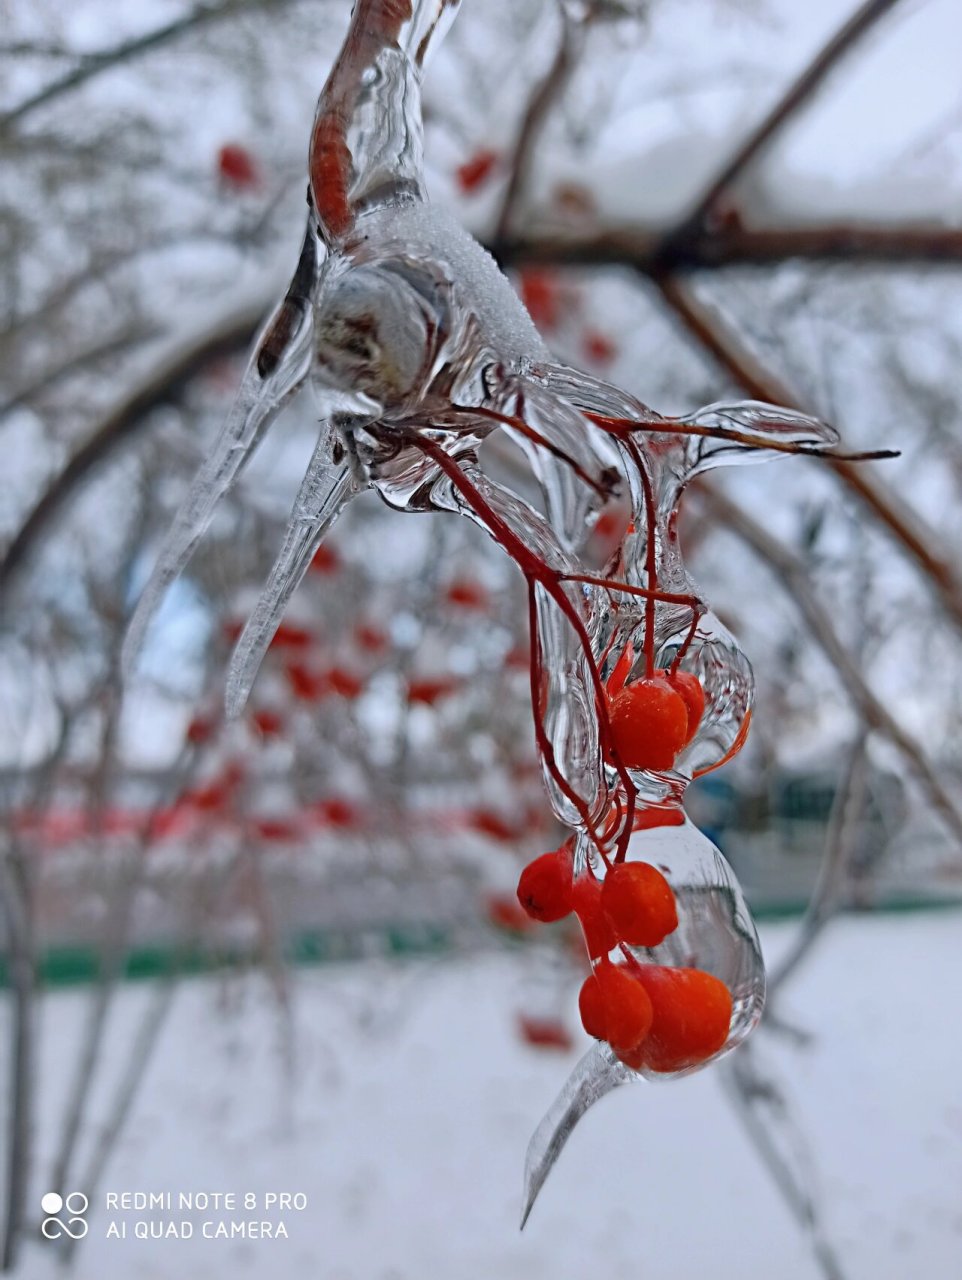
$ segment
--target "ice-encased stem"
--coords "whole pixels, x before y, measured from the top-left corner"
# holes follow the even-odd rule
[[[358,492],[358,486],[346,461],[335,462],[332,455],[338,431],[328,423],[319,440],[293,506],[281,548],[262,593],[236,645],[230,663],[225,700],[228,717],[235,717],[243,710],[255,677],[291,597],[304,576],[324,537],[348,500]]]
[[[310,368],[313,330],[310,303],[287,296],[276,309],[255,346],[234,403],[215,446],[197,473],[162,545],[159,556],[129,624],[122,655],[123,669],[129,673],[141,648],[150,623],[169,586],[182,573],[211,522],[218,503],[230,491],[285,403],[300,388]],[[275,363],[266,374],[263,370],[265,347],[279,333],[285,333],[283,349],[270,353]]]
[[[521,1225],[523,1229],[539,1193],[567,1141],[580,1119],[595,1103],[622,1084],[639,1078],[614,1056],[609,1046],[598,1042],[582,1057],[567,1080],[564,1087],[532,1135],[526,1155]]]

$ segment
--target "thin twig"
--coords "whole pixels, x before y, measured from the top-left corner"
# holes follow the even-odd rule
[[[7,130],[40,107],[79,87],[102,72],[122,64],[128,63],[173,41],[186,33],[221,20],[234,17],[249,9],[270,9],[286,5],[291,0],[226,0],[221,5],[203,5],[163,26],[99,52],[83,55],[75,68],[52,82],[0,116],[0,132]]]
[[[818,878],[804,916],[788,951],[770,971],[768,981],[769,1001],[805,958],[829,921],[840,906],[848,869],[865,804],[868,771],[866,749],[867,741],[864,729],[858,736],[851,752],[845,776],[836,794],[829,822]]]
[[[855,45],[900,0],[868,0],[849,19],[806,67],[765,118],[734,152],[698,200],[690,213],[669,238],[677,241],[696,235],[705,227],[722,198],[784,127],[817,92],[823,85],[829,74]]]
[[[796,555],[771,535],[749,514],[715,489],[702,486],[698,498],[716,519],[739,537],[770,567],[784,587],[808,625],[812,636],[833,664],[845,688],[868,727],[886,738],[897,748],[933,805],[957,839],[962,843],[962,812],[944,786],[927,754],[896,720],[868,686],[857,663],[837,633],[830,614],[816,597],[807,567]]]
[[[142,385],[133,390],[98,426],[73,456],[27,516],[0,563],[0,601],[8,593],[64,504],[115,448],[129,440],[147,421],[153,409],[179,399],[190,382],[210,361],[227,354],[232,354],[249,343],[264,308],[257,303],[185,344],[149,375]]]
[[[914,561],[933,585],[944,608],[955,625],[962,628],[962,588],[953,563],[935,532],[885,485],[876,472],[863,465],[832,459],[829,455],[824,462],[876,517],[882,526]],[[676,279],[664,277],[655,281],[663,297],[698,341],[751,396],[803,412],[808,411],[789,390],[747,350],[740,339],[718,314],[698,302],[689,289]]]
[[[522,120],[510,164],[509,178],[495,229],[495,239],[500,242],[508,237],[526,181],[535,147],[543,125],[568,80],[583,46],[584,23],[576,23],[568,14],[564,8],[560,8],[561,30],[558,46],[552,64],[544,78],[533,92]]]
[[[774,1081],[759,1070],[756,1047],[750,1042],[743,1045],[722,1064],[722,1078],[731,1101],[747,1135],[791,1212],[808,1237],[815,1258],[826,1280],[844,1280],[844,1273],[834,1251],[825,1236],[814,1191],[806,1184],[812,1181],[811,1171],[805,1167],[809,1159],[807,1145],[801,1132],[791,1116],[785,1097]]]
[[[721,269],[739,265],[775,266],[793,259],[818,263],[933,264],[962,262],[962,229],[941,223],[872,224],[837,222],[803,226],[745,227],[736,222],[723,224],[702,235],[668,243],[664,229],[625,225],[577,234],[498,234],[486,244],[493,256],[505,267],[531,263],[562,266],[625,266],[646,275]]]

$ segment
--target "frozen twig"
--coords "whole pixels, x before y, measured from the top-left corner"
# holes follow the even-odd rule
[[[533,92],[522,119],[510,164],[508,181],[494,234],[497,242],[505,241],[509,236],[529,171],[534,150],[546,119],[563,91],[583,47],[585,23],[574,21],[565,7],[560,7],[561,30],[555,57],[546,75]]]
[[[140,385],[129,392],[97,426],[55,479],[24,520],[0,564],[0,602],[7,595],[67,499],[85,482],[119,445],[125,442],[147,422],[151,411],[161,405],[179,399],[190,382],[208,363],[220,356],[233,354],[249,340],[264,309],[261,301],[238,310],[216,325],[206,327],[203,333],[188,341],[181,339],[174,350],[164,353]]]
[[[0,115],[0,134],[39,108],[79,87],[102,72],[130,62],[175,40],[186,33],[222,20],[234,18],[245,11],[253,9],[277,9],[291,0],[227,0],[219,5],[201,5],[165,25],[96,53],[80,56],[76,67],[20,102],[17,106]]]
[[[844,1273],[834,1251],[825,1236],[813,1184],[814,1178],[807,1144],[789,1109],[785,1096],[771,1076],[760,1069],[756,1044],[748,1042],[722,1064],[721,1073],[730,1099],[747,1134],[791,1212],[808,1236],[814,1256],[826,1280],[844,1280]]]
[[[937,534],[886,485],[875,472],[865,466],[834,459],[829,454],[824,461],[869,510],[921,570],[936,592],[946,612],[956,626],[962,628],[962,586],[953,563]],[[697,340],[748,393],[761,399],[796,409],[803,408],[789,390],[747,350],[743,342],[717,313],[698,302],[687,287],[676,279],[664,277],[656,280],[662,296]]]
[[[813,638],[834,666],[842,683],[868,728],[878,732],[897,748],[933,806],[956,838],[962,843],[962,814],[956,801],[945,787],[928,755],[904,729],[875,695],[864,678],[858,664],[836,630],[829,612],[818,599],[805,564],[790,550],[770,534],[748,513],[715,489],[704,486],[698,497],[714,517],[748,545],[773,571],[806,621]]]
[[[781,225],[748,228],[735,221],[712,229],[712,233],[666,245],[664,230],[627,225],[560,235],[553,233],[526,235],[504,229],[487,246],[505,267],[535,263],[556,266],[626,266],[646,275],[693,271],[712,271],[740,265],[777,266],[791,260],[821,263],[920,264],[956,263],[962,260],[962,229],[939,222],[872,224],[850,221],[799,226]]]
[[[835,796],[818,877],[804,916],[789,950],[769,972],[768,987],[770,1001],[810,952],[812,947],[841,903],[861,818],[864,811],[867,783],[866,735],[862,731],[853,746],[845,776]]]
[[[669,242],[697,236],[709,223],[719,204],[737,181],[785,126],[818,91],[841,60],[875,24],[881,18],[897,4],[900,0],[868,0],[854,13],[803,71],[769,113],[731,156],[696,203],[694,209],[668,237]]]

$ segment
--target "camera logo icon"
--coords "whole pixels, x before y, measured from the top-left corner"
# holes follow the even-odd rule
[[[48,1192],[41,1197],[41,1206],[44,1216],[41,1226],[41,1232],[48,1240],[56,1240],[65,1236],[75,1240],[81,1239],[87,1234],[89,1227],[84,1217],[89,1205],[88,1197],[80,1192],[69,1193],[65,1197],[56,1192]]]

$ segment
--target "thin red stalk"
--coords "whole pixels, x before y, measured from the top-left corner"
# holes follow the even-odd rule
[[[486,525],[491,533],[522,571],[528,580],[540,583],[562,611],[574,630],[586,661],[594,690],[604,751],[618,774],[626,793],[628,821],[619,838],[617,849],[622,858],[630,837],[636,790],[626,768],[613,745],[605,689],[591,649],[591,640],[586,628],[560,584],[560,575],[531,551],[497,514],[456,462],[431,440],[412,431],[408,438],[434,461]]]
[[[691,624],[687,636],[678,650],[669,668],[669,675],[672,676],[676,673],[680,664],[692,643],[697,629],[698,624],[702,615],[699,611],[699,606],[696,605]]]
[[[657,579],[655,527],[656,515],[652,484],[643,460],[634,445],[632,440],[626,442],[640,475],[643,488],[646,513],[646,574],[649,591],[657,591]],[[644,647],[646,678],[653,678],[655,670],[655,600],[650,594],[645,603],[645,626]]]
[[[623,581],[586,574],[572,573],[558,573],[559,580],[584,583],[635,596],[648,600],[666,603],[687,605],[694,609],[701,607],[701,603],[695,595],[665,592],[659,589],[653,589],[634,586]]]
[[[830,451],[816,446],[768,438],[763,439],[731,428],[701,426],[665,418],[654,426],[631,419],[609,417],[584,410],[585,417],[606,432],[620,438],[628,438],[636,432],[703,437],[743,444],[747,447],[823,459],[836,462],[852,462],[886,460],[899,456],[899,450],[858,451],[853,453]]]
[[[567,797],[576,806],[590,837],[606,866],[610,866],[602,841],[591,820],[587,805],[568,782],[559,769],[552,744],[545,731],[541,705],[541,694],[543,678],[542,654],[537,614],[537,606],[534,580],[528,576],[529,624],[531,651],[530,670],[529,670],[532,706],[536,739],[539,752],[544,760],[553,779]]]
[[[603,499],[608,500],[609,490],[599,481],[593,478],[582,468],[578,462],[559,446],[550,441],[539,431],[528,424],[524,419],[487,408],[452,405],[449,409],[456,413],[485,417],[513,428],[569,466],[582,482],[595,491]]]

